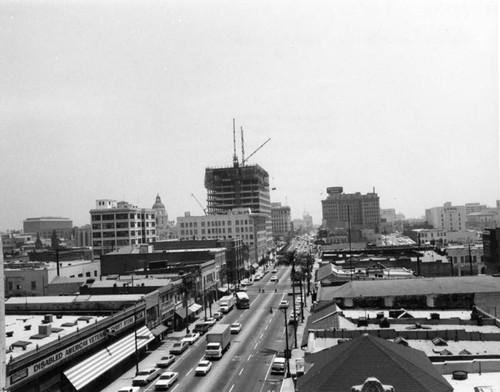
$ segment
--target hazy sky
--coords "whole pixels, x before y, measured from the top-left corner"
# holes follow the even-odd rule
[[[203,213],[190,193],[205,203],[204,172],[207,166],[231,165],[233,152],[232,117],[244,128],[246,156],[271,137],[271,141],[249,160],[269,171],[273,200],[289,204],[295,219],[306,210],[320,223],[321,201],[328,186],[343,186],[345,192],[369,192],[375,187],[382,208],[393,208],[409,217],[422,216],[426,208],[451,203],[479,202],[492,205],[499,196],[499,159],[497,41],[497,12],[495,0],[438,0],[216,1],[196,0],[166,1],[85,1],[3,0],[0,4],[0,163],[2,178],[0,229],[21,228],[25,217],[62,216],[73,219],[75,225],[89,224],[89,212],[99,198],[126,200],[141,207],[151,207],[159,192],[170,217]],[[237,151],[241,155],[239,131]]]

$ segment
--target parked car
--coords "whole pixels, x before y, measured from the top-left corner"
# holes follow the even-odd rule
[[[201,323],[200,324],[196,324],[193,330],[193,332],[196,332],[200,334],[201,335],[205,334],[210,328],[210,326],[209,324]]]
[[[289,302],[285,300],[282,300],[279,305],[280,310],[281,309],[286,308],[288,308],[289,304]]]
[[[204,322],[206,324],[212,326],[216,323],[217,320],[215,318],[211,317],[207,317]]]
[[[157,363],[156,366],[160,368],[165,368],[171,365],[175,360],[175,356],[173,354],[169,354],[162,357],[161,358]]]
[[[298,313],[295,318],[293,313],[292,311],[289,317],[289,324],[294,324],[298,323],[299,317]]]
[[[181,341],[180,342],[176,342],[173,346],[169,351],[170,354],[181,354],[186,350],[188,349],[189,345],[189,343],[185,341]]]
[[[197,341],[200,336],[200,334],[196,332],[195,332],[187,334],[184,338],[182,338],[181,342],[186,342],[190,344],[191,345],[195,342]]]
[[[240,323],[233,323],[232,325],[231,323],[230,330],[231,334],[237,334],[241,331],[242,327],[242,324]]]
[[[155,385],[155,390],[161,391],[168,390],[173,383],[178,380],[178,372],[167,371],[160,375],[160,376],[158,380]]]
[[[147,368],[140,370],[132,380],[133,387],[134,386],[142,386],[146,385],[152,381],[157,377],[159,376],[161,372],[161,368],[152,367],[151,368]]]
[[[212,317],[216,320],[218,321],[219,320],[223,317],[223,314],[220,312],[214,312],[213,314],[212,312]]]
[[[205,375],[211,370],[212,366],[212,362],[204,359],[202,359],[199,363],[195,370],[195,375]]]
[[[140,387],[134,386],[124,386],[119,389],[118,392],[140,392]]]

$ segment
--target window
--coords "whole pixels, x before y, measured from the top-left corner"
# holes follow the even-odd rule
[[[92,215],[92,221],[100,221],[101,219],[101,215]]]
[[[91,272],[86,272],[86,277],[91,277]]]
[[[13,289],[13,282],[9,281],[8,283],[8,287],[9,291],[12,291]]]

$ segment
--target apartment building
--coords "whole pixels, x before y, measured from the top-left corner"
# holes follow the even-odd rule
[[[276,203],[272,203],[271,213],[272,221],[272,232],[274,238],[284,237],[290,234],[291,228],[291,210],[289,206],[283,206],[278,202]]]

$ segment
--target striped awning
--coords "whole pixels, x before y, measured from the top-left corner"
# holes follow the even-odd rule
[[[118,341],[81,362],[77,365],[63,372],[76,390],[80,390],[86,385],[105,372],[135,352],[135,333],[131,333]],[[154,339],[154,337],[150,330],[145,325],[136,331],[137,335],[137,348],[139,349],[143,347]]]

